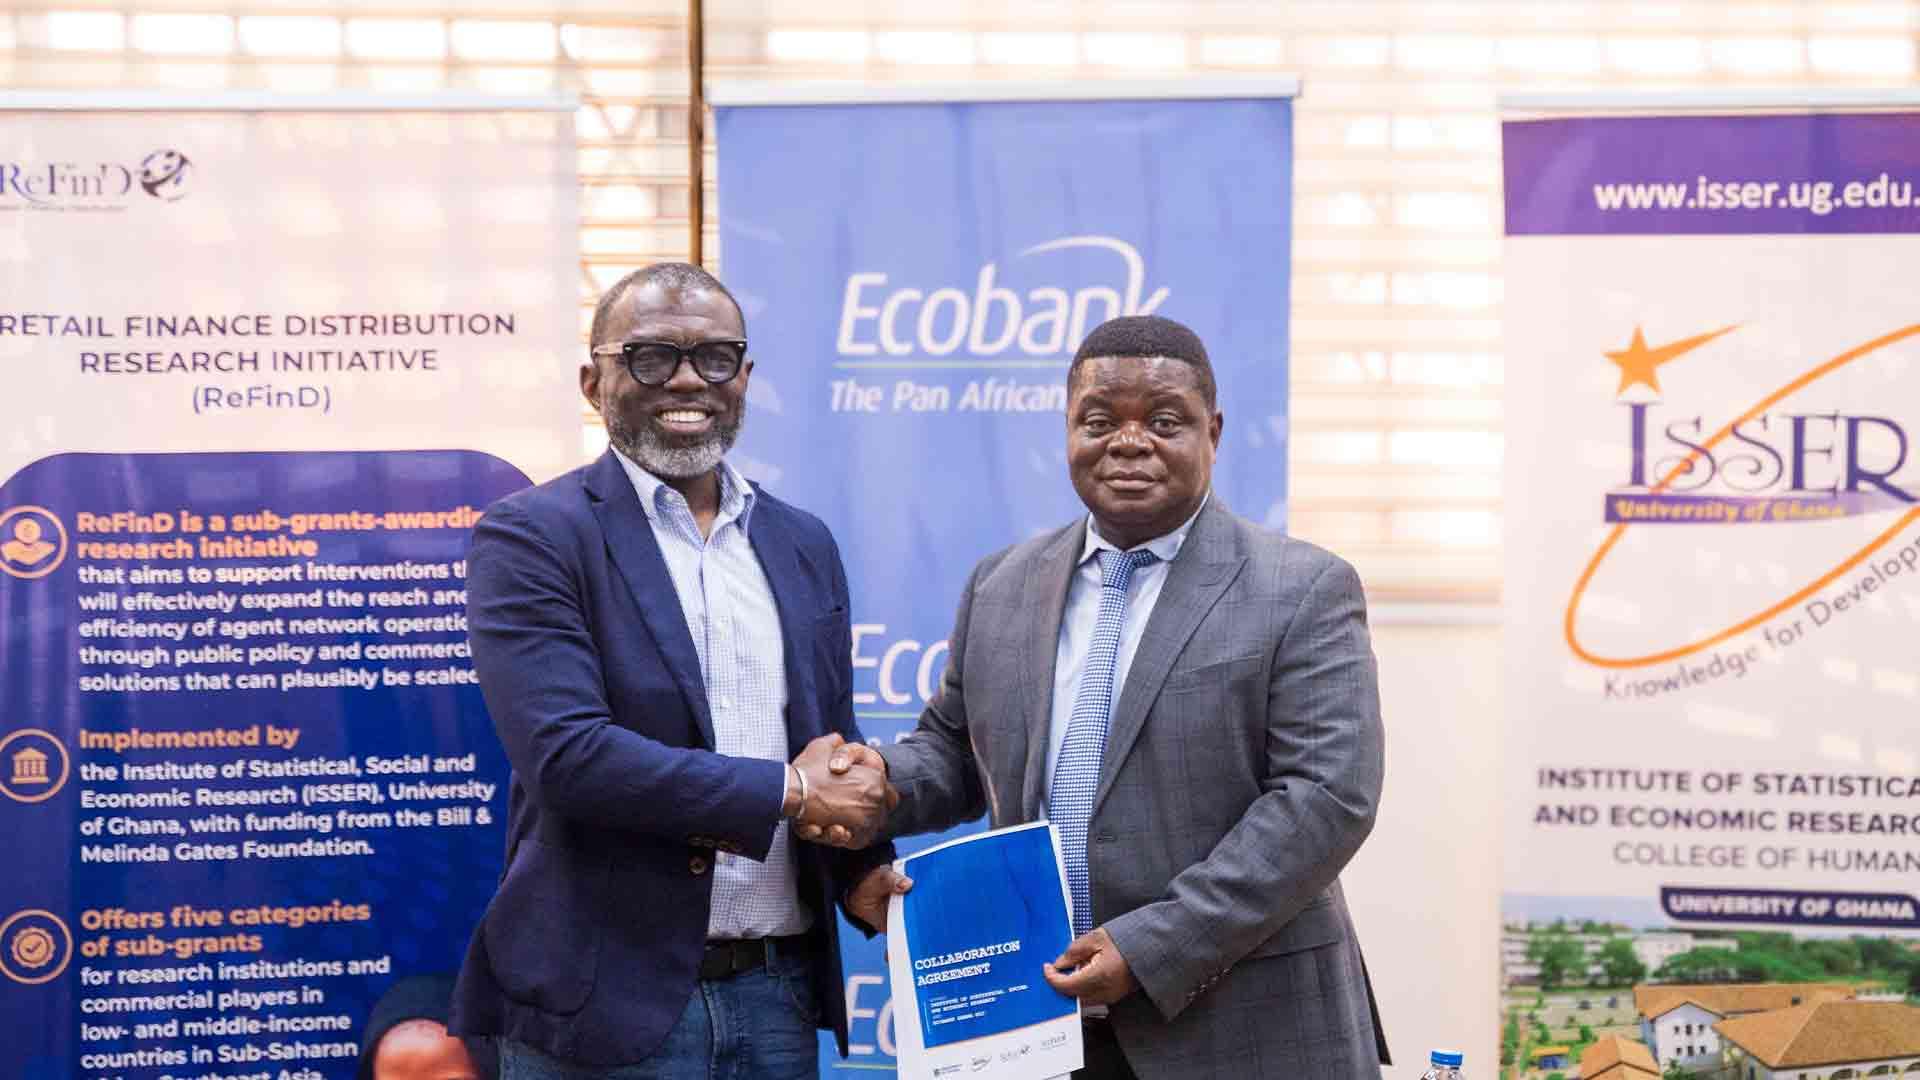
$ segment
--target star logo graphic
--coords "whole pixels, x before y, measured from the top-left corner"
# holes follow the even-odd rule
[[[1641,327],[1636,326],[1630,343],[1625,349],[1605,353],[1606,358],[1620,368],[1621,378],[1616,394],[1623,393],[1635,385],[1645,385],[1657,394],[1662,392],[1657,378],[1657,369],[1700,346],[1736,328],[1738,323],[1717,330],[1657,346],[1648,347]]]

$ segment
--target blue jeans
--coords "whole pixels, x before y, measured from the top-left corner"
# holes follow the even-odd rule
[[[767,966],[720,980],[700,980],[683,1013],[660,1047],[643,1062],[616,1066],[588,1066],[559,1061],[519,1042],[500,1039],[500,1080],[816,1080],[818,1073],[818,1042],[816,1030],[820,1015],[806,959],[791,950],[774,950]]]

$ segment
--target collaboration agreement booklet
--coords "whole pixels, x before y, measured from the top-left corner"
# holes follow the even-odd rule
[[[1001,1080],[1040,1080],[1064,1076],[1084,1064],[1078,1001],[1056,993],[1043,978],[1042,965],[1060,956],[1071,940],[1068,892],[1057,834],[1045,821],[961,837],[896,861],[895,868],[913,880],[912,890],[891,900],[888,921],[888,962],[894,1000],[898,1071],[901,1080],[930,1080],[981,1076]]]

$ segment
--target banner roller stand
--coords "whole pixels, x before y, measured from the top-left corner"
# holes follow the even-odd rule
[[[349,1080],[381,1002],[421,999],[456,973],[500,871],[510,771],[472,672],[465,614],[467,546],[476,520],[499,497],[563,472],[579,459],[579,401],[564,361],[579,344],[579,182],[572,96],[24,91],[0,94],[0,357],[20,387],[0,402],[0,689],[20,707],[0,727],[0,828],[11,840],[0,890],[0,1080],[48,1076],[287,1076]]]
[[[1245,518],[1285,527],[1294,108],[1301,81],[1282,76],[1079,82],[1031,81],[902,84],[721,82],[713,84],[723,276],[742,304],[751,338],[765,343],[748,398],[755,412],[731,458],[772,493],[824,519],[840,544],[851,589],[852,706],[867,740],[890,742],[912,729],[946,664],[955,603],[973,566],[992,552],[1086,516],[1063,462],[1067,372],[1085,332],[1114,316],[1157,314],[1188,324],[1207,344],[1229,415],[1212,478],[1215,496]],[[850,1060],[823,1043],[823,1076],[893,1067],[895,1019],[880,946],[849,932],[842,934]],[[903,852],[940,839],[912,837]]]
[[[1905,1002],[1920,985],[1913,803],[1920,787],[1911,723],[1920,690],[1911,641],[1920,612],[1920,470],[1913,454],[1917,322],[1906,272],[1920,248],[1920,182],[1909,152],[1920,132],[1920,91],[1816,89],[1502,95],[1507,449],[1505,491],[1506,568],[1501,900],[1503,1061],[1590,1070],[1628,1050],[1661,1069],[1785,1076],[1818,1058],[1822,1072],[1864,1076],[1905,1071],[1920,1050],[1920,1009]]]
[[[1496,106],[1503,115],[1536,113],[1555,114],[1589,113],[1594,114],[1652,111],[1689,113],[1720,112],[1761,113],[1765,112],[1852,109],[1895,109],[1920,107],[1920,89],[1883,89],[1822,88],[1801,90],[1793,89],[1623,93],[1613,92],[1528,92],[1500,94]]]
[[[1235,100],[1299,97],[1303,82],[1295,76],[1251,77],[1212,77],[1175,80],[951,82],[916,83],[893,85],[827,81],[804,82],[739,80],[714,83],[707,94],[713,107],[1022,102]]]
[[[580,106],[579,96],[571,93],[548,96],[500,96],[462,92],[439,94],[386,94],[349,92],[310,95],[247,91],[185,92],[161,91],[0,91],[0,111],[234,112],[277,111],[316,113],[397,112],[473,113],[526,112],[572,112]]]

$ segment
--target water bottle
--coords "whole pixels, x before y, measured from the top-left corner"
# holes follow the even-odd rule
[[[1463,1062],[1463,1054],[1457,1051],[1441,1050],[1433,1050],[1430,1056],[1431,1066],[1421,1080],[1465,1080],[1460,1068]]]

